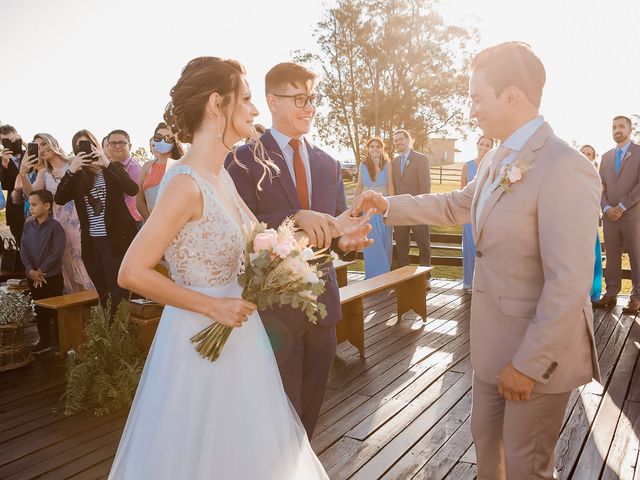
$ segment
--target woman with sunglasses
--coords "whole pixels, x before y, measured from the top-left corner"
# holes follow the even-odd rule
[[[155,129],[151,142],[152,152],[155,152],[155,158],[149,161],[144,164],[141,171],[138,185],[139,189],[137,197],[137,209],[146,222],[155,204],[156,198],[160,184],[166,169],[168,159],[178,160],[184,155],[184,151],[179,141],[178,143],[165,122],[160,122]]]
[[[63,291],[65,294],[93,289],[93,285],[82,260],[81,252],[80,224],[74,201],[70,201],[63,205],[54,204],[52,209],[54,218],[60,223],[65,232],[67,242],[62,261],[62,271],[64,282],[64,287]],[[38,162],[35,166],[36,176],[30,181],[28,172],[33,162],[26,161],[22,163],[20,169],[20,175],[25,195],[29,195],[34,191],[45,189],[55,195],[61,179],[69,168],[70,159],[61,149],[57,140],[48,133],[39,133],[34,136],[33,142],[38,143]]]
[[[73,200],[76,206],[80,225],[82,260],[99,295],[101,304],[106,305],[110,296],[114,309],[129,293],[117,285],[117,275],[123,256],[138,230],[125,202],[125,194],[135,196],[138,191],[138,187],[121,164],[111,161],[106,157],[95,136],[87,130],[81,130],[74,135],[72,142],[75,156],[59,184],[54,199],[57,204],[62,205]],[[90,141],[92,154],[83,153],[80,149],[81,140]]]

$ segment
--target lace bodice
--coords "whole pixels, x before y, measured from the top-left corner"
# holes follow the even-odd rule
[[[242,265],[245,240],[244,234],[222,203],[218,200],[214,186],[187,165],[176,165],[168,170],[161,183],[159,196],[163,194],[164,187],[175,175],[184,174],[191,176],[197,183],[203,195],[203,214],[200,220],[187,223],[172,241],[165,251],[165,258],[168,263],[172,279],[178,284],[196,286],[223,286],[235,281]],[[244,210],[238,205],[237,194],[232,180],[224,168],[221,172],[225,185],[234,199],[244,224],[248,225],[250,221]]]

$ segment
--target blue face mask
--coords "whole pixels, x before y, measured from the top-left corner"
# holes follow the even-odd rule
[[[154,141],[154,147],[158,153],[163,154],[169,153],[173,148],[174,147],[173,143],[167,143],[166,141],[162,140],[160,141]]]

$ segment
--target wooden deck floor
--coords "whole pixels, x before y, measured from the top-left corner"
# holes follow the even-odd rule
[[[470,296],[465,294],[458,282],[434,279],[428,297],[429,318],[425,325],[409,313],[400,321],[396,318],[394,296],[385,292],[366,301],[366,359],[361,363],[356,349],[345,344],[339,346],[321,415],[312,444],[332,479],[436,479],[459,480],[475,478],[475,459],[469,427],[471,376],[469,354],[469,318]],[[0,374],[0,478],[6,480],[29,479],[97,479],[106,477],[126,418],[126,412],[101,418],[79,415],[67,417],[55,411],[64,386],[63,367],[48,358],[41,358],[24,369]],[[572,396],[557,451],[557,467],[561,479],[640,479],[638,456],[640,421],[640,368],[637,364],[640,350],[640,320],[620,314],[621,306],[609,312],[598,312],[595,322],[597,346],[606,387],[591,383]]]

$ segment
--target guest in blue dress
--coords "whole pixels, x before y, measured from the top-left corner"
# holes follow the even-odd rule
[[[462,232],[463,268],[463,288],[469,293],[471,293],[475,262],[476,250],[473,237],[471,224],[464,224]],[[461,189],[474,179],[478,168],[482,160],[488,151],[492,149],[494,145],[494,140],[488,137],[482,136],[477,140],[477,158],[469,161],[464,165],[461,173]]]
[[[373,136],[367,143],[366,147],[367,157],[360,163],[358,179],[355,196],[367,190],[372,190],[385,195],[394,195],[392,172],[388,156],[381,138]],[[370,222],[373,227],[368,237],[374,239],[374,244],[364,249],[363,253],[365,266],[365,278],[370,278],[390,271],[392,258],[392,228],[385,225],[381,215],[377,214],[371,216]]]
[[[598,301],[600,298],[602,289],[603,271],[601,247],[601,242],[598,232],[596,236],[595,253],[594,275],[590,297],[593,302]],[[583,155],[593,163],[596,168],[598,167],[596,161],[597,155],[593,146],[587,144],[582,146],[580,150]]]

